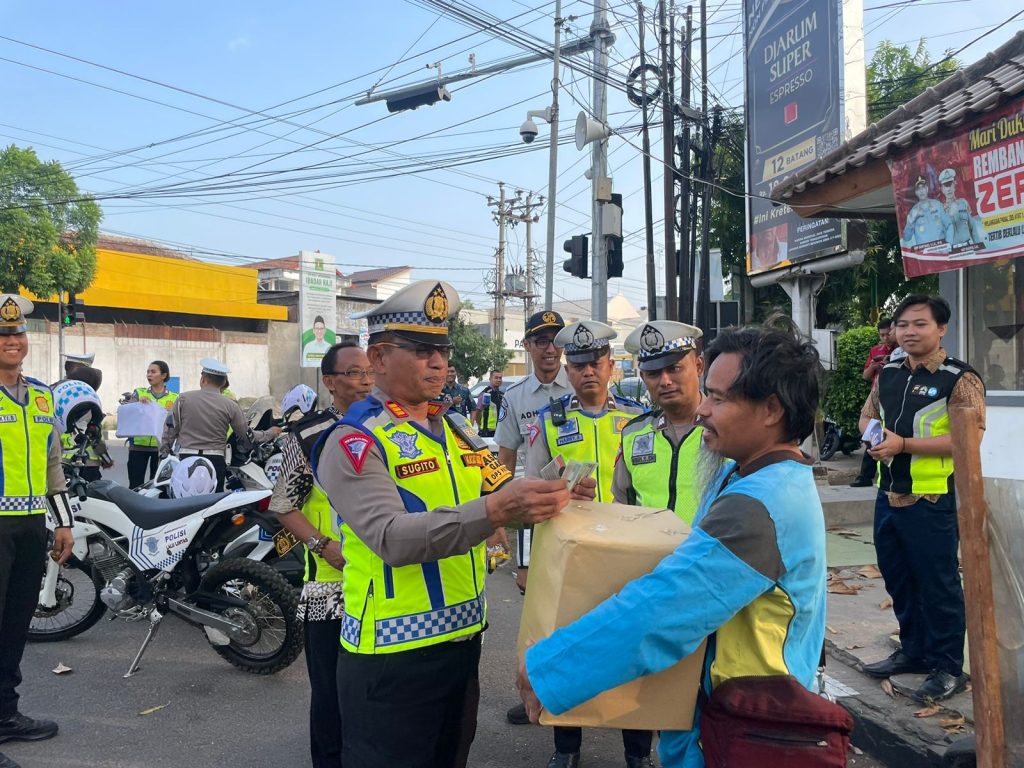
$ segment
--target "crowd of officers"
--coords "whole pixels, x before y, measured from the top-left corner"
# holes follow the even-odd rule
[[[551,460],[592,462],[596,472],[573,490],[573,498],[670,508],[694,531],[657,569],[527,651],[516,682],[524,705],[508,710],[510,722],[536,722],[542,707],[558,714],[628,680],[668,668],[713,636],[705,659],[704,692],[735,676],[787,674],[812,689],[824,638],[826,576],[823,516],[808,458],[798,447],[811,434],[818,403],[819,359],[813,345],[788,329],[754,328],[725,331],[702,353],[699,328],[670,321],[642,322],[626,340],[655,408],[610,395],[612,327],[590,319],[566,325],[556,311],[543,311],[527,319],[524,344],[535,372],[501,394],[493,426],[499,454],[493,455],[464,411],[469,394],[451,376],[448,320],[459,312],[458,293],[447,282],[414,282],[366,314],[369,345],[337,344],[322,357],[323,382],[332,395],[331,407],[309,414],[291,428],[271,507],[307,549],[306,583],[300,603],[311,687],[310,740],[314,768],[466,766],[477,723],[481,637],[487,626],[485,547],[502,542],[507,526],[519,531],[518,584],[528,589],[530,528],[557,515],[571,500],[564,480],[539,477]],[[878,530],[901,535],[883,568],[908,650],[878,667],[876,674],[928,667],[937,698],[962,687],[962,626],[949,626],[948,605],[938,619],[929,618],[937,591],[922,588],[901,509],[912,509],[915,529],[929,531],[928,510],[949,506],[948,418],[905,419],[908,391],[917,411],[979,389],[962,383],[970,368],[946,356],[938,345],[949,317],[940,300],[912,296],[895,312],[908,362],[888,363],[864,413],[882,418],[886,439],[871,452],[883,463]],[[58,516],[53,556],[62,561],[70,555],[70,509],[53,465],[49,389],[19,373],[26,349],[24,298],[0,296],[0,404],[15,415],[0,422],[4,443],[4,495],[0,515],[0,666],[0,740],[47,738],[57,725],[27,718],[17,711],[18,665],[42,570],[44,492]],[[692,730],[660,733],[659,754],[663,766],[703,766],[697,720]],[[549,768],[579,765],[582,733],[578,728],[556,728]],[[650,731],[623,731],[624,762],[634,768],[652,766]],[[952,540],[946,528],[927,538],[947,555]],[[219,391],[214,369],[194,401]],[[176,401],[179,439],[189,416]],[[894,400],[896,384],[904,388],[904,402]],[[946,595],[958,590],[944,573]],[[523,459],[525,476],[513,477]]]

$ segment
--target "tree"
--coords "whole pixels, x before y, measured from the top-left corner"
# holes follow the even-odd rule
[[[40,297],[51,296],[59,290],[81,291],[88,287],[94,278],[96,266],[95,247],[102,213],[98,204],[88,196],[80,193],[74,179],[55,161],[41,162],[32,149],[22,149],[12,145],[0,152],[0,291],[16,293],[20,285]]]
[[[468,323],[460,314],[449,320],[449,339],[452,346],[451,362],[464,379],[472,376],[481,377],[493,369],[503,370],[514,354],[505,348],[502,340],[489,338],[483,335],[475,325]],[[471,308],[467,303],[463,302],[463,308]]]

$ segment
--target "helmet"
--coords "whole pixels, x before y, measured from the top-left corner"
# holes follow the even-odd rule
[[[174,498],[183,498],[215,493],[217,483],[216,472],[212,463],[207,459],[201,456],[193,456],[182,460],[174,470],[171,476],[170,486],[171,494]]]
[[[318,401],[318,397],[315,391],[310,387],[301,383],[288,391],[282,400],[282,416],[286,421],[297,409],[303,415],[307,414],[316,409]]]
[[[57,383],[52,389],[56,422],[61,431],[67,433],[76,428],[83,433],[90,423],[100,424],[104,416],[100,399],[93,387],[81,381],[68,379]]]

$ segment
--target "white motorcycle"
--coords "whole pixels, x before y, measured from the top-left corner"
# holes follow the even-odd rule
[[[86,485],[74,465],[65,465],[75,522],[73,555],[64,567],[58,567],[49,557],[28,639],[36,641],[57,641],[80,634],[95,624],[109,608],[114,617],[130,622],[149,620],[149,629],[125,676],[132,676],[165,615],[171,613],[202,629],[216,652],[233,665],[252,674],[271,674],[286,668],[302,650],[302,625],[295,617],[298,593],[267,564],[248,559],[222,557],[221,551],[247,517],[267,508],[270,494],[266,491],[211,494],[180,499],[150,498],[105,479]]]

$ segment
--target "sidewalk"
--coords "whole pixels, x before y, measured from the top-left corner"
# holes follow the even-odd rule
[[[935,706],[928,706],[900,694],[900,690],[913,690],[924,680],[922,675],[903,675],[888,681],[877,681],[860,672],[861,665],[883,659],[893,651],[898,626],[876,565],[871,520],[875,490],[821,485],[820,490],[826,511],[829,581],[826,645],[828,656],[827,674],[840,703],[856,718],[855,743],[866,752],[888,764],[908,768],[941,765],[941,758],[950,742],[973,731],[973,709],[971,689]],[[859,465],[859,455],[827,464],[831,480],[846,464]]]

